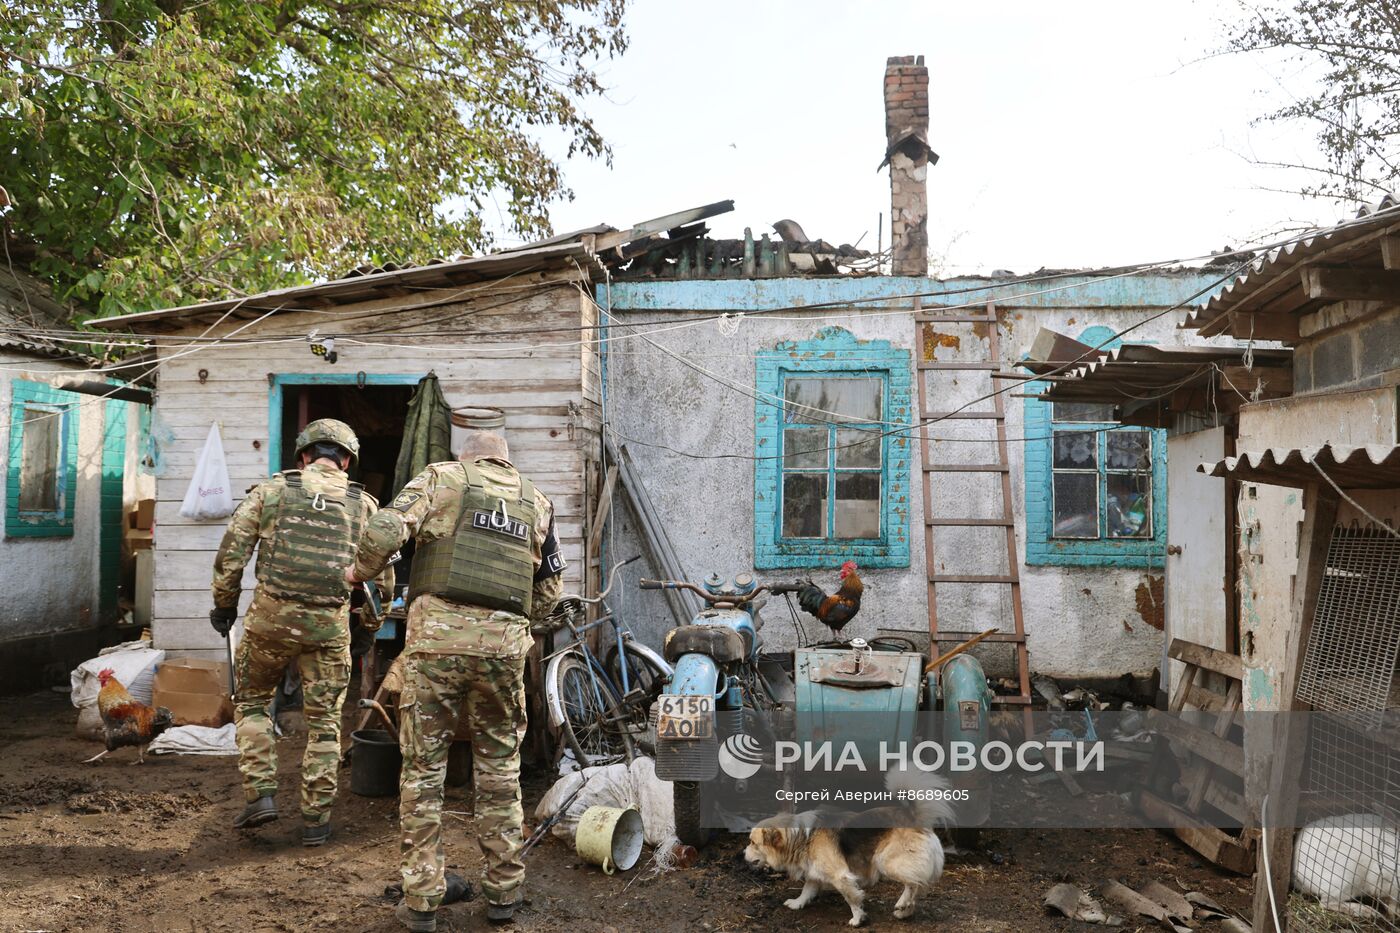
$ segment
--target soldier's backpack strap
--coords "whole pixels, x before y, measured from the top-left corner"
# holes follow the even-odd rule
[[[302,478],[302,474],[300,470],[291,470],[289,471],[283,471],[276,475],[282,476],[287,485],[291,486],[300,487],[303,485]]]
[[[349,482],[347,489],[347,498],[354,500],[359,500],[362,496],[364,488],[363,484],[355,482]]]

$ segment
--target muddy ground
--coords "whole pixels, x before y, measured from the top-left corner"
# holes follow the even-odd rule
[[[282,820],[245,835],[228,828],[242,804],[234,758],[152,758],[133,768],[134,750],[125,749],[92,766],[79,763],[100,747],[72,736],[75,713],[62,693],[5,699],[0,741],[0,931],[107,931],[113,933],[208,931],[359,931],[383,933],[399,930],[384,888],[397,879],[396,800],[354,797],[344,771],[331,844],[311,851],[300,846],[295,774],[304,734],[279,741]],[[933,928],[950,933],[1092,930],[1091,926],[1045,916],[1040,897],[1057,881],[1070,881],[1091,888],[1110,876],[1135,886],[1155,878],[1173,887],[1202,891],[1232,910],[1246,910],[1250,881],[1220,873],[1171,838],[1151,830],[987,831],[980,850],[951,858],[944,879],[909,922],[889,916],[898,890],[888,883],[875,888],[867,902],[875,932]],[[696,866],[651,879],[632,873],[610,877],[583,865],[561,841],[550,838],[530,857],[527,898],[513,928],[522,931],[731,931],[844,929],[850,912],[830,893],[797,914],[782,906],[800,887],[788,880],[756,873],[743,864],[739,839],[726,836],[707,848]],[[474,879],[478,871],[470,818],[448,816],[448,865]],[[443,909],[439,930],[462,931],[486,928],[480,899]],[[548,784],[548,775],[538,772],[526,781],[527,816]],[[447,810],[466,811],[461,793],[449,790]]]

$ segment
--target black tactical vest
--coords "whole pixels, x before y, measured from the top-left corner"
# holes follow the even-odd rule
[[[311,492],[303,484],[300,470],[281,473],[286,483],[280,493],[271,541],[260,546],[256,573],[261,586],[271,595],[315,606],[339,606],[347,600],[350,588],[344,579],[345,569],[353,560],[363,526],[365,510],[361,502],[362,486],[351,482],[343,498]]]
[[[530,614],[535,570],[532,543],[537,516],[535,487],[529,480],[521,476],[519,496],[513,502],[487,493],[482,475],[473,463],[463,463],[466,481],[453,534],[416,546],[409,586],[409,602],[421,594],[434,594],[458,603],[489,608],[521,615]]]

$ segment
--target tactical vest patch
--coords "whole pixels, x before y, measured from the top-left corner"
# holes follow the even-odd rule
[[[503,522],[497,517],[500,513],[478,510],[473,513],[472,524],[474,528],[491,531],[507,535],[523,541],[527,539],[529,528],[523,521],[508,518]]]

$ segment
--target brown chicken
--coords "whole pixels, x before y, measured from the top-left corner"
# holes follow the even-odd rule
[[[112,669],[107,668],[99,671],[98,678],[101,685],[98,696],[98,708],[104,728],[105,750],[86,761],[94,762],[120,747],[135,746],[139,749],[136,764],[144,761],[144,747],[173,724],[173,716],[170,710],[164,707],[153,708],[137,701],[115,677]]]
[[[857,573],[857,564],[853,561],[847,561],[840,568],[841,584],[836,593],[829,595],[810,581],[798,593],[798,602],[802,609],[814,616],[834,632],[838,632],[859,612],[864,585]]]

